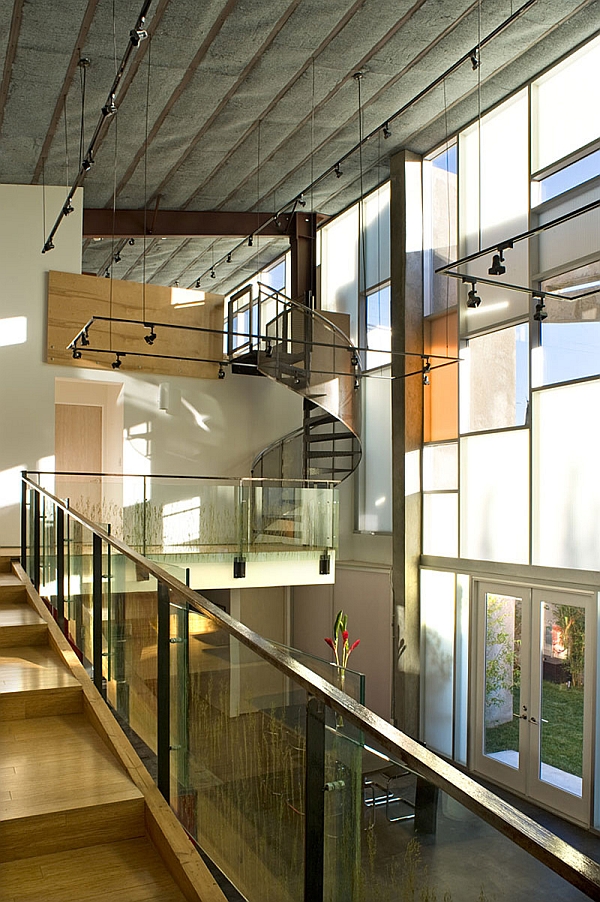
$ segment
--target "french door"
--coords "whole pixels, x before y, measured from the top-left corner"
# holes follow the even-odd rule
[[[593,692],[596,622],[592,595],[480,582],[476,594],[476,622],[475,677],[472,759],[474,770],[500,784],[564,815],[587,825],[590,819],[593,718]]]

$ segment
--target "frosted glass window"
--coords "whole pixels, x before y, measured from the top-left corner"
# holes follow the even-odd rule
[[[456,558],[458,555],[458,492],[446,492],[444,493],[427,493],[423,495],[423,554]]]
[[[533,397],[533,563],[550,566],[598,570],[600,559],[600,487],[597,450],[600,445],[600,380],[536,391]]]
[[[366,345],[368,349],[366,356],[364,369],[370,369],[391,364],[391,323],[390,288],[389,284],[366,295]]]
[[[337,217],[321,229],[321,310],[350,314],[351,323],[351,340],[358,345],[358,205],[354,205],[345,213]]]
[[[456,490],[458,486],[458,442],[449,442],[447,443],[425,445],[423,451],[423,491],[435,491]]]
[[[600,65],[600,38],[596,38],[532,84],[532,171],[539,171],[600,137],[600,81],[597,76]]]
[[[390,183],[388,182],[369,195],[363,202],[363,227],[366,274],[365,285],[366,289],[379,285],[390,278]]]
[[[461,351],[460,378],[460,411],[461,429],[463,433],[506,428],[525,424],[528,410],[529,392],[529,332],[527,323],[515,326],[470,339],[466,348]]]
[[[450,757],[453,751],[454,626],[455,618],[455,577],[453,573],[423,570],[421,574],[422,702],[422,738],[430,749]]]
[[[540,234],[537,239],[538,257],[538,272],[542,273],[571,265],[575,262],[600,253],[600,209],[596,208],[574,218],[562,224],[548,229]],[[583,193],[567,194],[540,213],[538,218],[539,224],[544,224],[568,213],[573,212],[590,203],[600,200],[600,185],[595,185]]]
[[[470,436],[461,439],[460,464],[461,503],[460,508],[461,556],[472,559],[514,563],[528,563],[529,557],[529,431],[524,429]]]
[[[541,283],[541,289],[564,295],[564,299],[545,297],[545,304],[548,317],[540,325],[540,345],[535,352],[535,378],[534,385],[539,386],[593,376],[600,373],[600,261],[593,263],[545,281]],[[572,295],[584,293],[588,295],[575,300]]]
[[[528,229],[530,180],[529,173],[528,112],[527,91],[524,90],[500,105],[460,135],[459,142],[460,222],[460,256],[470,254]],[[529,282],[528,242],[518,242],[513,249],[505,251],[506,274],[494,278],[498,285],[481,285],[477,291],[483,302],[477,309],[466,308],[466,286],[461,286],[461,334],[471,334],[507,320],[528,315],[528,295],[498,287],[502,282],[524,285]],[[488,278],[491,256],[473,261],[460,270],[466,274]]]
[[[457,762],[466,766],[467,762],[468,691],[469,633],[470,578],[467,574],[457,574],[456,585],[456,630],[455,653],[455,667],[454,758]]]
[[[457,282],[444,275],[436,274],[435,270],[457,258],[457,145],[453,144],[423,162],[424,253],[424,302],[426,315],[445,311],[457,303]]]
[[[392,532],[392,455],[391,432],[391,384],[389,368],[377,371],[383,378],[369,377],[362,380],[363,403],[363,426],[362,430],[363,454],[358,473],[359,487],[359,500],[358,525],[359,531],[374,532]]]
[[[600,175],[600,149],[570,164],[544,178],[532,181],[532,206],[536,206],[576,187],[583,184],[587,181]]]

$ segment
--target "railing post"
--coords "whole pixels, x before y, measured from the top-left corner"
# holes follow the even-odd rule
[[[20,472],[22,476],[21,493],[21,565],[24,571],[27,572],[27,497],[28,487],[24,480],[27,474],[26,469]]]
[[[93,557],[93,640],[92,650],[93,680],[97,689],[102,693],[102,603],[103,599],[102,586],[102,538],[94,533],[92,541]]]
[[[33,539],[33,547],[32,551],[33,557],[33,583],[37,592],[40,586],[40,497],[39,493],[36,489],[33,494],[33,516],[34,520]]]
[[[325,715],[323,703],[314,697],[310,697],[307,704],[306,737],[305,809],[305,849],[304,872],[304,902],[322,902],[324,889],[324,831],[325,799],[324,795],[325,781]]]
[[[170,799],[170,611],[169,588],[159,580],[158,585],[158,628],[157,651],[157,747],[158,764],[157,786],[168,803]]]
[[[65,573],[64,552],[64,513],[63,509],[57,506],[56,509],[56,570],[57,590],[56,594],[57,602],[57,621],[61,630],[65,633],[64,600],[64,577]]]

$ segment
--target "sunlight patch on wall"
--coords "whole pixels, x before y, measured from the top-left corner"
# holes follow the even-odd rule
[[[25,343],[27,340],[27,317],[23,316],[18,316],[0,319],[0,347],[7,346],[11,346]]]
[[[163,545],[183,545],[198,541],[200,533],[199,525],[201,498],[197,496],[192,498],[165,504],[163,508]]]
[[[25,463],[0,472],[0,508],[4,508],[20,504],[21,498],[21,472],[26,468]]]

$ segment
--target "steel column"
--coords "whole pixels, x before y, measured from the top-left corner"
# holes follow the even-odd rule
[[[93,680],[97,689],[102,693],[102,600],[103,596],[102,589],[102,538],[94,533],[92,541],[93,555],[93,587],[92,592],[93,610],[92,614],[93,620],[93,639],[92,648]]]
[[[21,565],[24,571],[27,572],[27,494],[28,488],[25,482],[22,482],[21,491]],[[22,477],[26,476],[27,471],[23,470],[21,473]]]
[[[170,611],[169,588],[159,580],[157,597],[158,611],[157,668],[157,747],[158,765],[157,782],[158,788],[166,800],[170,801]]]
[[[324,703],[314,697],[310,697],[307,704],[306,735],[305,812],[304,902],[322,902],[324,889],[324,828],[325,806],[324,790],[325,784],[325,716]]]
[[[40,497],[39,492],[34,490],[33,495],[33,510],[32,515],[34,519],[33,542],[33,547],[32,551],[33,559],[33,583],[37,592],[40,586]]]
[[[64,549],[64,513],[63,509],[57,506],[56,509],[56,568],[57,590],[56,594],[57,602],[57,621],[61,630],[65,633],[64,600],[64,580],[65,572]]]

